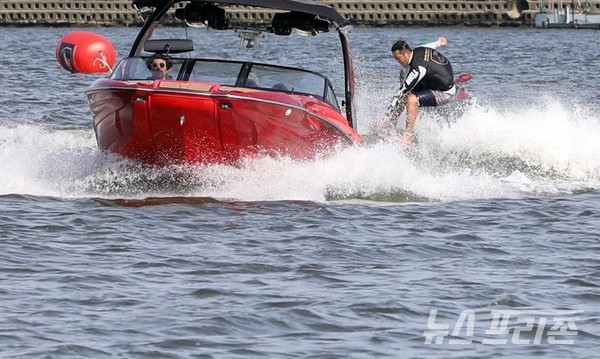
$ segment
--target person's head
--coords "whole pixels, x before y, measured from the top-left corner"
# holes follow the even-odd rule
[[[410,58],[412,52],[411,48],[405,40],[400,40],[394,43],[391,49],[392,54],[396,61],[405,66],[409,64]]]
[[[154,78],[165,78],[167,72],[172,66],[172,61],[167,57],[161,54],[156,54],[146,60],[146,64],[148,68],[152,73]]]

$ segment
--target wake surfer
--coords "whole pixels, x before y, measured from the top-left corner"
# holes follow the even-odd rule
[[[447,58],[434,48],[447,44],[446,38],[441,38],[434,43],[418,46],[413,49],[403,40],[396,41],[391,49],[392,55],[402,66],[407,68],[407,74],[399,90],[395,93],[383,119],[378,127],[383,128],[395,127],[399,117],[406,108],[407,116],[404,132],[399,137],[400,141],[414,147],[413,135],[419,107],[431,107],[443,105],[451,101],[456,91],[456,87],[454,83],[454,75],[451,64]]]

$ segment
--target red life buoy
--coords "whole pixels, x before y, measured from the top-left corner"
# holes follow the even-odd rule
[[[110,72],[116,60],[116,51],[111,42],[101,35],[84,31],[76,31],[67,34],[60,40],[56,48],[56,59],[61,66],[72,73],[87,73]]]

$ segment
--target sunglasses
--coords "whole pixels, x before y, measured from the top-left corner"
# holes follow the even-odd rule
[[[155,69],[159,69],[157,68],[164,69],[166,66],[166,64],[162,62],[161,63],[157,63],[153,62],[151,65],[152,68]]]

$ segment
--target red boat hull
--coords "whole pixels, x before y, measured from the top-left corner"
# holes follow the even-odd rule
[[[296,159],[310,159],[329,150],[338,143],[351,144],[361,141],[360,135],[350,126],[345,118],[330,105],[312,96],[298,95],[247,88],[229,87],[200,82],[162,81],[121,81],[106,79],[98,79],[87,92],[94,121],[94,128],[99,148],[117,153],[123,156],[148,163],[161,165],[176,163],[233,163],[244,157],[267,155],[286,156]]]

